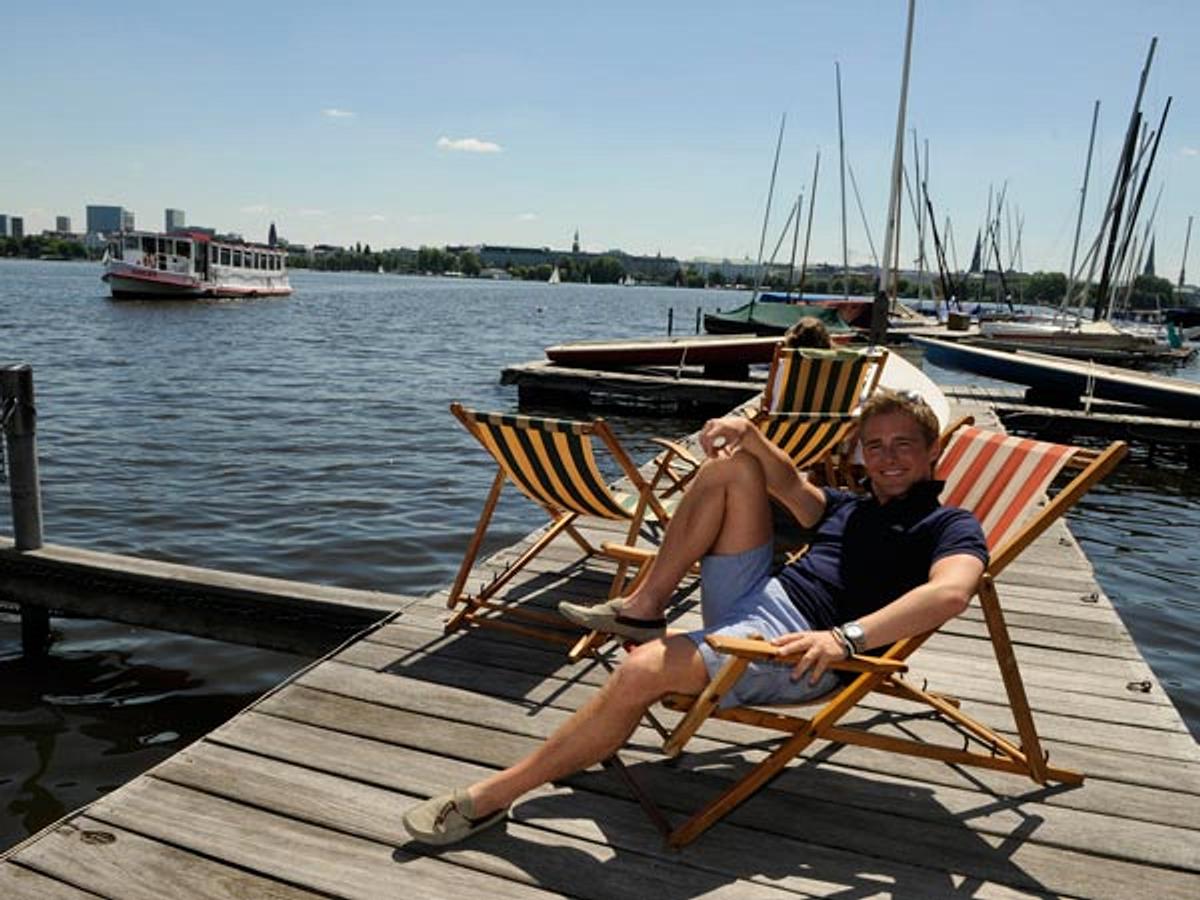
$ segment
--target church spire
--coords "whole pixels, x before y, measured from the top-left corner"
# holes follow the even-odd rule
[[[573,241],[572,248],[572,253],[576,254],[580,252],[579,233],[578,227],[576,228]]]

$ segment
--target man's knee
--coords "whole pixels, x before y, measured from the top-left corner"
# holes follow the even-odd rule
[[[670,692],[694,693],[702,689],[707,676],[700,654],[691,640],[685,637],[676,636],[663,641],[656,641],[635,648],[613,674],[610,685],[616,695],[632,703],[648,706]]]
[[[728,456],[709,459],[703,464],[710,479],[736,489],[765,491],[766,482],[765,474],[761,462],[750,452],[736,452]]]

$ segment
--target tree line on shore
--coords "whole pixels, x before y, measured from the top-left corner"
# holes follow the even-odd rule
[[[369,245],[358,244],[353,248],[341,249],[315,256],[297,253],[289,254],[288,267],[330,271],[383,271],[397,274],[458,273],[466,277],[477,277],[485,270],[477,254],[470,251],[455,253],[437,247],[372,251]],[[754,278],[744,272],[729,278],[716,268],[704,273],[691,266],[676,270],[675,275],[651,279],[640,273],[627,273],[619,257],[603,256],[580,259],[565,255],[557,262],[561,282],[614,284],[633,274],[640,281],[695,288],[754,287]],[[0,257],[75,259],[98,258],[99,254],[76,240],[45,235],[28,235],[20,238],[0,237]],[[1006,273],[1004,284],[1014,303],[1056,305],[1066,293],[1067,279],[1064,273],[1039,271],[1032,273]],[[1169,280],[1146,274],[1136,277],[1128,300],[1131,309],[1154,309],[1181,304]],[[963,283],[962,303],[1003,300],[998,276],[991,272],[985,277]],[[843,295],[843,276],[807,275],[803,286],[806,294]],[[930,296],[930,286],[940,297],[941,289],[937,277],[931,274],[925,283],[903,278],[898,280],[898,295],[910,299]],[[548,281],[555,265],[546,263],[528,266],[510,265],[504,269],[515,280]],[[775,291],[797,290],[797,278],[772,270],[759,287]],[[848,280],[849,294],[870,297],[876,288],[873,277],[851,273]],[[1095,298],[1096,286],[1091,286],[1090,297]]]
[[[20,238],[8,237],[0,237],[0,257],[37,259],[45,257],[61,259],[77,259],[98,258],[97,254],[91,254],[82,242],[76,240],[38,235],[27,235]]]

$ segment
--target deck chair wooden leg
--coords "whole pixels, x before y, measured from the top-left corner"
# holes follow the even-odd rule
[[[758,790],[786,767],[789,762],[832,727],[886,676],[882,674],[864,674],[855,679],[811,719],[807,728],[793,735],[741,779],[700,810],[672,833],[668,840],[669,845],[677,848],[687,845]]]
[[[635,780],[624,763],[616,753],[602,761],[603,767],[614,773],[633,795],[651,822],[662,835],[665,840],[669,838],[672,829],[670,823],[657,805]]]
[[[677,724],[674,730],[663,746],[663,753],[669,757],[678,756],[686,744],[709,716],[719,705],[721,699],[734,685],[744,672],[750,661],[741,657],[731,657],[711,680],[696,698],[688,712]]]
[[[1046,760],[1034,722],[993,579],[990,575],[985,575],[981,582],[979,592],[980,602],[996,656],[1024,753],[1027,758],[1031,777],[1037,784],[1045,784],[1047,780]]]
[[[473,565],[502,490],[506,476],[503,470],[498,470],[485,501],[484,507],[447,600],[447,608],[453,608],[460,598],[470,571]]]
[[[486,600],[502,588],[513,577],[565,529],[569,529],[571,521],[575,518],[575,514],[563,514],[561,518],[552,523],[543,535],[477,595],[462,595],[460,585],[458,596],[452,595],[448,605],[452,606],[460,600],[468,605],[449,619],[444,629],[448,635],[459,627],[476,612],[484,608]],[[460,572],[460,577],[464,582],[474,557],[469,553]]]

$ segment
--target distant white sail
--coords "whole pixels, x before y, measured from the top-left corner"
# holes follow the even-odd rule
[[[559,269],[556,264],[548,280],[548,284],[558,284],[561,282],[561,278]]]

